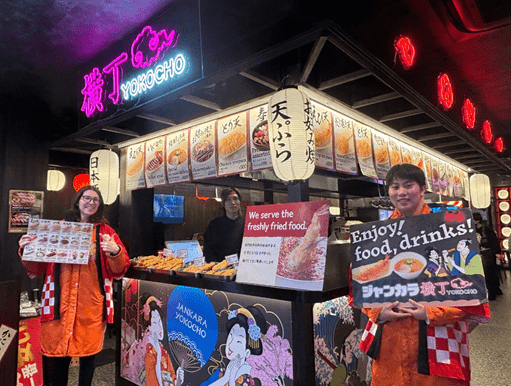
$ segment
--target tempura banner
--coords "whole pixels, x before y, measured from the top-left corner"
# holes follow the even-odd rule
[[[334,132],[334,145],[335,165],[335,169],[340,172],[356,175],[357,173],[357,164],[354,139],[354,127],[355,123],[353,119],[347,117],[337,113],[332,112]]]
[[[271,155],[269,149],[268,123],[267,118],[267,105],[265,105],[249,110],[250,141],[250,150],[252,171],[267,169],[272,167]]]
[[[333,153],[333,134],[332,113],[324,107],[316,103],[312,103],[312,120],[315,136],[315,163],[316,167],[326,169],[333,170],[334,166]]]
[[[165,137],[163,136],[146,142],[145,151],[145,172],[146,184],[148,188],[166,184],[166,173],[164,165],[166,156],[165,153]]]
[[[372,155],[372,131],[370,127],[365,126],[360,123],[355,121],[355,127],[354,129],[355,143],[358,163],[362,174],[368,177],[377,178],[376,170],[374,165],[374,161]]]
[[[329,213],[329,201],[318,201],[269,205],[259,206],[248,206],[246,216],[244,234],[236,281],[239,282],[306,290],[322,290],[325,271]]]
[[[192,178],[195,180],[216,177],[217,171],[215,152],[216,132],[215,128],[216,122],[213,121],[190,129],[190,145],[189,154],[190,152]]]
[[[394,139],[391,137],[389,137],[388,146],[389,147],[390,157],[391,167],[395,165],[403,163],[401,152],[401,144],[398,140]]]
[[[487,302],[487,295],[483,267],[472,216],[469,208],[369,223],[351,226],[352,284],[355,307],[367,308],[378,307],[397,301],[405,303],[410,299],[432,306],[472,306]]]
[[[243,173],[248,170],[247,132],[247,112],[246,111],[217,120],[217,152],[218,176]]]
[[[167,135],[166,140],[166,157],[167,179],[170,184],[190,181],[189,162],[188,152],[189,144],[189,130],[183,130],[178,132]]]
[[[132,190],[146,187],[144,170],[145,156],[145,143],[141,143],[127,147],[126,155],[126,190]]]
[[[388,137],[385,135],[377,132],[373,132],[373,150],[375,158],[375,165],[378,178],[385,179],[386,174],[390,168],[389,154],[388,147]]]

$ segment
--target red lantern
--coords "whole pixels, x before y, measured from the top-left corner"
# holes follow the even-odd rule
[[[489,144],[491,143],[493,139],[493,135],[491,125],[489,121],[487,119],[483,124],[483,128],[481,131],[481,135],[485,143]]]
[[[465,125],[469,130],[475,128],[476,111],[475,107],[469,99],[465,99],[463,104],[462,111],[462,119]]]
[[[396,53],[399,57],[400,61],[406,71],[414,64],[415,56],[415,48],[408,37],[402,36],[401,35],[394,40],[394,46]]]
[[[82,187],[90,185],[90,175],[88,174],[79,174],[75,176],[73,180],[73,187],[75,190],[76,191],[80,190]]]
[[[439,75],[437,80],[438,96],[440,105],[446,110],[450,109],[452,107],[454,100],[453,91],[451,83],[449,78],[446,73]]]
[[[502,137],[498,137],[495,141],[494,143],[494,147],[495,149],[498,153],[502,153],[504,150],[504,144],[503,139]]]

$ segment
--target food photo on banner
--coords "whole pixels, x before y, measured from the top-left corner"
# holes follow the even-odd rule
[[[385,303],[406,302],[410,299],[432,306],[474,306],[488,302],[482,262],[472,215],[469,209],[456,210],[362,224],[351,226],[352,286],[355,307],[363,308],[382,307]]]
[[[293,369],[290,302],[196,288],[128,279],[123,279],[124,300],[121,315],[121,349],[120,376],[137,385],[157,385],[168,386],[191,385],[224,386],[234,380],[236,385],[286,386],[293,383]]]

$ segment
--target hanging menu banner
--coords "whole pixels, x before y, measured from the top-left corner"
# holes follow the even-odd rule
[[[217,151],[218,175],[221,176],[232,174],[237,174],[248,170],[247,134],[247,111],[217,120]]]
[[[426,178],[426,183],[427,189],[428,191],[432,191],[432,184],[431,182],[432,178],[432,174],[431,157],[428,153],[423,153],[423,168],[422,168],[425,174]]]
[[[215,122],[213,121],[190,129],[190,155],[192,176],[194,180],[216,177],[217,173],[217,170],[215,158]]]
[[[249,113],[250,141],[250,145],[251,163],[253,171],[265,169],[272,167],[271,157],[269,149],[268,120],[267,122],[267,104],[250,110]]]
[[[38,218],[42,217],[44,192],[38,191],[10,190],[9,193],[9,233],[23,233],[27,231],[30,218]]]
[[[190,181],[189,164],[188,150],[189,146],[189,130],[183,130],[166,136],[166,155],[167,179],[170,184]]]
[[[389,154],[388,147],[388,138],[387,136],[374,131],[373,132],[373,149],[375,160],[375,164],[377,175],[379,179],[385,179],[387,173],[390,168]]]
[[[320,168],[332,170],[334,168],[333,153],[333,128],[331,111],[316,103],[312,103],[312,118],[315,140],[315,165]]]
[[[145,160],[145,143],[140,143],[127,148],[126,164],[127,162],[126,175],[126,189],[129,190],[137,189],[141,188],[145,188],[144,162]]]
[[[403,163],[402,157],[401,154],[401,147],[400,142],[393,138],[389,137],[388,145],[390,154],[390,159],[391,167],[396,165],[399,164]]]
[[[385,304],[397,301],[405,303],[410,299],[429,305],[440,306],[468,306],[477,305],[487,302],[487,295],[483,267],[472,216],[470,209],[459,209],[455,211],[449,211],[350,226],[352,266],[352,283],[354,303],[359,308],[381,307]]]
[[[164,166],[165,162],[165,137],[163,136],[146,142],[145,161],[145,174],[146,184],[148,188],[160,185],[164,185],[166,183],[165,168]]]
[[[354,131],[355,122],[350,118],[334,112],[332,115],[333,120],[334,140],[335,169],[341,172],[356,175],[357,173],[357,163],[355,150]]]
[[[329,200],[294,203],[254,206],[247,207],[243,241],[238,268],[236,281],[240,282],[307,290],[322,290],[325,271],[329,213]]]
[[[355,126],[354,131],[355,141],[357,156],[358,163],[362,174],[368,177],[377,178],[376,170],[375,169],[372,154],[372,130],[368,127],[361,124],[355,121]]]

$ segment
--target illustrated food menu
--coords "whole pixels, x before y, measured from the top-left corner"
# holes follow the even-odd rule
[[[32,242],[25,246],[22,259],[27,261],[50,262],[78,264],[87,264],[89,259],[92,236],[93,225],[88,223],[83,223],[30,218],[27,234],[33,238]]]

